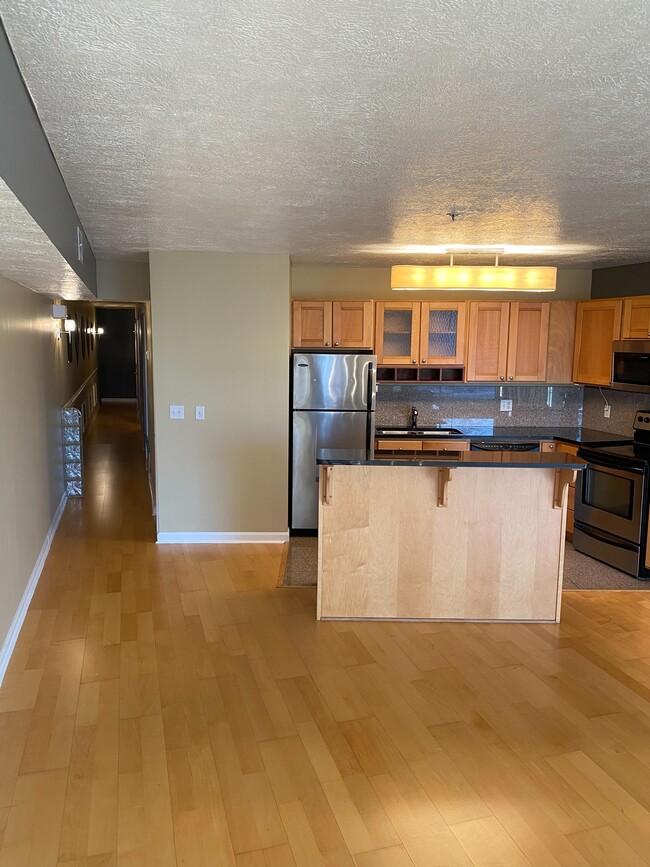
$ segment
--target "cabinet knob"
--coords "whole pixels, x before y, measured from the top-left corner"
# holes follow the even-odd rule
[[[499,379],[503,381],[505,378],[504,376],[500,376]]]
[[[508,378],[509,380],[513,380],[513,376],[509,376]]]
[[[335,342],[334,344],[335,346],[339,346],[339,342]]]
[[[421,361],[422,364],[425,364],[426,363],[426,359],[424,357]]]
[[[417,364],[417,360],[416,359],[412,359],[412,362],[413,364]]]
[[[330,346],[330,342],[326,342],[325,344],[326,346]]]

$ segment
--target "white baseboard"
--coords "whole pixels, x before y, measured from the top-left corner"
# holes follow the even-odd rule
[[[37,559],[22,597],[0,651],[0,685],[1,685],[11,658],[13,651],[46,560],[55,534],[64,511],[68,495],[64,493],[52,521],[41,550]]]
[[[287,530],[286,532],[157,532],[157,544],[204,544],[227,543],[283,543],[288,541],[289,535]]]

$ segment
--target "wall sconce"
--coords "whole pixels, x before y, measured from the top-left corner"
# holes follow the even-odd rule
[[[52,317],[62,321],[62,328],[60,324],[57,330],[57,339],[60,340],[63,333],[67,333],[69,341],[73,340],[71,336],[76,329],[76,321],[72,319],[67,318],[67,305],[55,305],[52,306]]]

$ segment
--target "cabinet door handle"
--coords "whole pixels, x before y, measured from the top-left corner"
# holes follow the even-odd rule
[[[412,359],[412,362],[413,364],[417,364],[417,360],[416,359]]]
[[[426,363],[426,359],[424,357],[421,361],[422,364],[425,364]]]
[[[335,342],[334,345],[335,346],[339,346],[339,342]]]
[[[326,342],[325,344],[326,346],[330,346],[330,342]]]
[[[504,376],[500,376],[499,378],[502,382],[504,380]]]
[[[513,380],[513,376],[509,376],[508,379],[512,381]]]

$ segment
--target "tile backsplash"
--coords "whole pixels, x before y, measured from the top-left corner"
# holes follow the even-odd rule
[[[583,424],[588,427],[608,432],[632,436],[632,427],[636,411],[640,409],[650,409],[650,394],[628,392],[602,388],[584,387]],[[607,402],[610,406],[610,419],[604,418],[603,410]]]
[[[583,387],[567,385],[540,385],[522,386],[468,384],[460,385],[422,385],[381,383],[378,390],[376,408],[376,425],[383,426],[411,424],[411,406],[418,408],[420,426],[434,424],[455,427],[482,429],[497,427],[551,426],[564,427],[576,427],[582,425]],[[512,400],[511,411],[500,411],[501,400]]]

